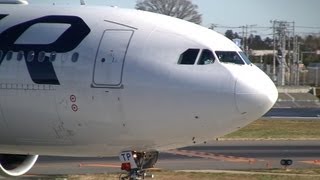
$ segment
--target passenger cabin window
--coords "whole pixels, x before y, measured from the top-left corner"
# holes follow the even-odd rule
[[[38,60],[39,62],[43,62],[44,61],[46,56],[44,55],[46,55],[44,51],[40,51],[42,52],[39,52],[38,56]]]
[[[28,62],[32,62],[33,61],[35,56],[35,52],[34,51],[30,51],[29,53],[28,51],[27,60]]]
[[[220,61],[220,62],[227,63],[231,63],[243,65],[245,64],[243,60],[241,58],[237,52],[231,51],[216,51],[216,54],[217,56]]]
[[[198,60],[198,65],[204,65],[213,64],[215,60],[215,58],[212,51],[205,49],[204,49],[201,54],[199,61]]]
[[[13,55],[13,51],[8,51],[6,56],[6,60],[9,61],[11,60]]]
[[[200,50],[201,49],[189,49],[187,50],[183,53],[181,54],[179,59],[178,64],[189,65],[194,65]]]
[[[19,51],[17,55],[17,60],[20,61],[22,60],[24,55],[24,51]]]
[[[52,62],[54,62],[56,58],[56,52],[52,52],[50,55],[49,61]]]
[[[79,57],[79,53],[75,52],[72,56],[71,61],[75,63],[76,62],[77,62]]]

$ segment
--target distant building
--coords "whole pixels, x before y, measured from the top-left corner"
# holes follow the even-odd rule
[[[233,41],[237,46],[241,48],[241,39],[237,38],[236,38],[234,39],[233,40]]]
[[[251,50],[250,53],[251,56],[258,56],[273,55],[274,53],[274,51],[272,50]]]

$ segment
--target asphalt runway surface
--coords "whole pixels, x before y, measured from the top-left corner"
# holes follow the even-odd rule
[[[161,152],[156,168],[168,170],[239,170],[262,169],[281,168],[280,159],[289,159],[293,160],[292,168],[303,168],[320,167],[320,141],[214,141],[206,144],[193,146],[165,152]],[[120,172],[120,164],[118,157],[100,158],[82,158],[60,157],[54,157],[40,156],[39,160],[30,172],[22,178],[28,178],[49,177],[59,175],[95,174]]]
[[[271,110],[264,115],[264,117],[320,117],[320,108],[272,108]]]

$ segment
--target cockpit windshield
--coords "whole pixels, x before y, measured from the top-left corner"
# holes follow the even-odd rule
[[[243,65],[245,64],[244,62],[237,52],[233,51],[215,51],[215,52],[217,56],[220,61],[220,62],[227,63],[231,63]]]

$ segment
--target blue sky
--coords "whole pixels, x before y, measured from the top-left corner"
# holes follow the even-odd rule
[[[296,32],[302,35],[307,34],[311,32],[316,33],[320,33],[320,0],[193,0],[193,2],[199,6],[200,13],[203,14],[203,21],[202,25],[207,27],[212,23],[218,25],[217,31],[224,32],[226,29],[218,26],[229,26],[234,27],[246,25],[255,25],[258,27],[270,27],[271,25],[270,20],[277,20],[294,21],[297,26],[311,27],[309,28],[301,28],[303,27],[296,28]],[[134,8],[136,1],[134,0],[86,0],[88,5],[113,5],[125,8]],[[78,4],[80,0],[28,0],[30,4],[51,4],[55,1],[55,4],[71,4],[69,5]],[[253,28],[258,34],[262,34],[264,36],[268,35],[271,31],[267,28]],[[241,29],[234,28],[235,31],[241,32]]]

